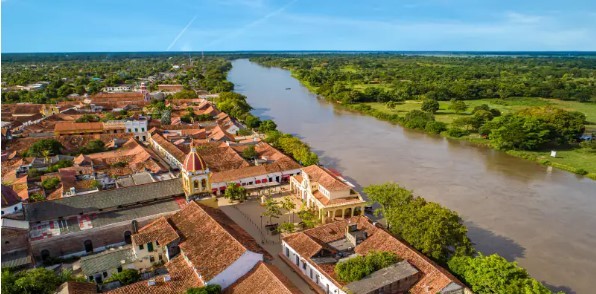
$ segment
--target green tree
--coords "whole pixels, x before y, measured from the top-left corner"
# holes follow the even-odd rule
[[[259,127],[259,131],[263,133],[276,130],[277,126],[275,122],[271,120],[265,120],[261,122]]]
[[[83,114],[82,116],[78,118],[75,122],[81,123],[82,122],[96,122],[100,121],[99,117],[97,115],[87,114]]]
[[[539,148],[549,141],[550,134],[550,130],[542,121],[531,117],[524,117],[511,114],[507,114],[497,121],[491,121],[483,126],[483,132],[487,132],[492,145],[497,148],[506,150],[511,149],[534,150]]]
[[[264,205],[265,207],[265,211],[261,214],[264,216],[269,217],[269,221],[271,224],[271,218],[279,218],[282,214],[280,204],[273,199],[274,198],[267,198],[265,201]]]
[[[449,107],[449,109],[453,110],[456,114],[458,114],[466,111],[468,107],[465,103],[464,101],[453,99],[451,99]]]
[[[140,275],[138,271],[134,269],[125,269],[120,272],[113,274],[110,278],[105,281],[107,283],[111,282],[118,281],[123,285],[127,285],[131,284],[140,280]]]
[[[250,145],[242,151],[242,157],[246,159],[255,159],[258,155],[257,150],[256,152],[255,147],[254,145]]]
[[[304,228],[314,228],[318,223],[319,225],[319,220],[317,216],[316,212],[307,208],[304,205],[298,213],[297,213],[299,217]]]
[[[183,90],[178,92],[173,95],[173,99],[191,99],[198,98],[198,96],[196,92],[192,90]]]
[[[60,180],[56,177],[49,177],[51,178],[47,178],[42,181],[42,187],[47,190],[51,190],[57,187],[60,182]]]
[[[224,197],[230,200],[238,201],[242,201],[246,200],[247,196],[247,193],[245,188],[235,183],[228,183],[227,187],[224,193]]]
[[[13,274],[8,272],[3,271],[2,278],[2,293],[31,293],[48,294],[53,293],[59,285],[63,282],[60,278],[54,271],[43,268],[37,268]]]
[[[279,233],[293,233],[295,230],[295,224],[291,222],[284,222],[280,224],[277,229]]]
[[[394,183],[388,183],[380,185],[370,185],[363,190],[372,201],[379,203],[381,207],[380,211],[387,220],[388,227],[392,233],[402,237],[417,249],[428,256],[440,261],[446,261],[451,255],[466,255],[471,254],[473,250],[471,241],[467,238],[467,229],[463,224],[461,219],[456,213],[433,202],[427,202],[423,198],[414,196],[412,192]]]
[[[366,276],[371,274],[376,271],[394,264],[400,260],[396,254],[392,252],[380,251],[370,251],[364,256],[359,256],[353,257],[345,261],[340,262],[336,264],[334,270],[341,282],[348,283],[360,280]]]
[[[187,289],[186,294],[217,294],[221,293],[221,286],[216,284],[210,284],[205,286],[192,288]]]
[[[552,293],[544,285],[529,276],[525,269],[521,268],[514,262],[509,262],[502,257],[495,254],[487,256],[480,254],[474,257],[468,256],[457,256],[452,258],[448,263],[449,269],[458,276],[467,284],[471,287],[472,291],[479,294],[488,293]]]
[[[90,141],[82,147],[81,146],[80,152],[84,154],[89,154],[93,153],[104,152],[105,150],[105,144],[103,141],[99,140],[93,140],[91,141]]]
[[[39,157],[44,156],[44,151],[49,151],[49,155],[55,155],[60,154],[61,150],[63,147],[57,140],[51,139],[42,139],[37,141],[31,145],[27,151],[27,156],[32,156]]]
[[[296,205],[292,198],[292,196],[287,196],[283,198],[282,197],[281,206],[282,208],[288,212],[288,222],[290,222],[290,217],[291,215],[293,220],[293,212],[296,207]]]
[[[422,104],[421,107],[421,109],[422,111],[434,114],[435,113],[438,111],[440,106],[439,105],[438,101],[437,101],[433,99],[425,99]]]

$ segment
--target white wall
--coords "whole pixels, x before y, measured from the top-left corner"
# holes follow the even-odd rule
[[[1,209],[2,213],[3,216],[19,212],[20,210],[21,212],[23,208],[21,202],[17,203],[17,204],[7,207]]]
[[[282,241],[282,253],[289,261],[295,265],[300,268],[300,273],[305,277],[311,280],[313,283],[318,285],[323,291],[327,291],[327,287],[329,287],[329,293],[338,294],[346,294],[330,280],[317,269],[308,262],[305,263],[306,259],[302,258],[293,248],[289,246],[286,242]],[[296,256],[299,260],[299,265],[296,264]],[[289,257],[286,253],[287,248],[289,252]],[[312,279],[310,274],[312,269]],[[306,268],[304,268],[304,264],[306,264]],[[318,284],[317,281],[317,275],[318,277]]]
[[[259,261],[263,261],[263,255],[261,254],[255,253],[247,250],[244,254],[239,257],[235,262],[208,282],[206,284],[218,284],[224,289],[228,287],[242,277],[252,270]]]

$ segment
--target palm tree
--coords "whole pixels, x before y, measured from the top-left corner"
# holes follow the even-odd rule
[[[44,159],[46,164],[48,164],[49,160],[49,159],[51,152],[50,150],[42,150],[41,154]]]

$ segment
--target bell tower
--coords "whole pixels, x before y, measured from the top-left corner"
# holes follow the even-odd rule
[[[191,151],[186,157],[183,163],[181,172],[183,181],[183,186],[187,200],[188,201],[210,195],[211,193],[211,174],[205,162],[197,152],[196,147],[191,144]]]

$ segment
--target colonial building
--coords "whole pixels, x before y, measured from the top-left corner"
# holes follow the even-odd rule
[[[125,294],[138,293],[148,294],[155,293],[183,293],[189,288],[215,284],[220,285],[225,293],[300,293],[295,287],[272,266],[264,264],[273,258],[256,243],[254,239],[220,210],[202,205],[192,201],[177,213],[169,217],[160,219],[141,229],[138,234],[133,235],[134,253],[137,258],[162,254],[166,264],[167,273],[147,281],[141,281],[108,292]]]
[[[109,134],[132,133],[137,140],[146,141],[148,137],[148,122],[146,118],[141,118],[137,120],[128,119],[126,120],[115,120],[104,122],[59,122],[54,125],[54,135],[57,137],[69,135],[79,135],[102,134]]]
[[[295,193],[296,197],[300,198],[308,207],[317,211],[320,219],[324,224],[335,219],[350,217],[362,214],[366,203],[358,192],[356,192],[348,182],[324,168],[317,165],[312,165],[301,169],[301,174],[293,176],[290,181],[291,190]]]
[[[6,186],[2,184],[1,187],[2,202],[1,207],[1,215],[3,216],[18,213],[22,211],[23,207],[22,200],[16,192],[10,187]]]
[[[2,242],[1,251],[1,265],[2,269],[7,268],[21,268],[33,266],[34,260],[31,254],[29,240],[28,236],[29,232],[29,225],[28,221],[6,218],[1,218],[1,238]]]
[[[358,294],[379,293],[427,293],[456,294],[473,293],[455,277],[446,270],[407,244],[393,236],[383,229],[376,226],[363,216],[359,216],[334,222],[311,229],[285,236],[282,240],[282,259],[312,285],[320,288],[320,292],[341,294],[350,293]],[[360,280],[349,283],[342,282],[337,278],[334,268],[337,263],[358,255],[363,256],[372,251],[394,252],[401,261],[371,274]]]
[[[187,199],[190,199],[203,196],[209,196],[211,193],[211,173],[206,163],[197,152],[196,147],[191,146],[191,151],[186,157],[182,166],[182,170],[181,171],[184,189]]]

